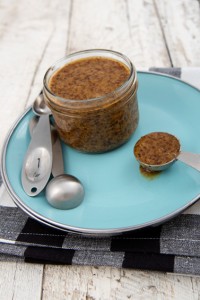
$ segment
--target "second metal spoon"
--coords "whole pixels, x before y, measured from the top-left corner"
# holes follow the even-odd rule
[[[52,167],[52,146],[51,135],[50,124],[49,120],[50,110],[42,110],[44,105],[39,106],[40,102],[42,104],[44,101],[42,93],[40,93],[34,102],[32,108],[35,113],[40,116],[38,123],[33,134],[23,163],[21,175],[21,180],[24,191],[30,196],[35,196],[39,194],[43,190],[47,183],[49,179],[51,173]]]
[[[82,183],[75,177],[71,175],[64,174],[64,165],[63,160],[61,143],[57,132],[55,128],[51,125],[52,144],[53,150],[53,154],[52,175],[55,177],[47,184],[46,191],[46,198],[49,203],[54,207],[60,209],[71,209],[76,207],[82,203],[84,196],[84,189]],[[31,135],[37,125],[38,120],[37,117],[34,117],[29,124],[30,133]]]

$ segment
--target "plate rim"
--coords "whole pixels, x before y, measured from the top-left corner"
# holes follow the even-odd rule
[[[8,176],[6,172],[6,157],[7,147],[9,143],[11,137],[13,133],[17,126],[26,115],[31,110],[31,106],[29,106],[20,117],[18,117],[8,132],[3,145],[1,157],[1,171],[2,179],[8,193],[11,197],[15,204],[27,214],[38,221],[48,226],[67,232],[72,232],[78,234],[101,236],[110,236],[132,231],[152,226],[157,226],[173,218],[198,201],[200,197],[200,193],[194,198],[184,205],[170,213],[159,218],[137,225],[117,228],[105,229],[101,229],[83,228],[75,226],[67,225],[54,221],[34,211],[26,205],[24,204],[22,199],[20,199],[13,190],[11,183],[9,181]],[[183,80],[171,75],[165,74],[159,72],[149,71],[137,71],[137,73],[159,76],[170,78],[185,84],[200,92],[199,88]]]

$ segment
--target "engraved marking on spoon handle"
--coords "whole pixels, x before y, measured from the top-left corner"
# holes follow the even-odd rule
[[[52,148],[51,133],[50,128],[49,115],[44,115],[39,118],[38,123],[33,133],[24,161],[21,174],[21,179],[23,188],[26,193],[30,196],[35,196],[43,190],[47,183],[49,179],[51,173],[52,165]]]
[[[52,146],[53,156],[52,169],[52,173],[53,177],[55,177],[59,175],[64,174],[64,168],[63,155],[62,151],[61,142],[57,131],[54,126],[51,125],[51,130]],[[39,119],[37,116],[35,116],[30,120],[29,125],[30,135],[32,136]]]

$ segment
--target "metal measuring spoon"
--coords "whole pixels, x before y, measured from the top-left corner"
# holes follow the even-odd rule
[[[57,131],[55,130],[54,134],[58,135],[55,144],[54,142],[53,155],[53,159],[52,174],[55,178],[51,179],[46,188],[46,192],[45,196],[50,205],[58,209],[71,209],[76,207],[80,205],[83,200],[84,196],[84,189],[82,183],[77,178],[73,176],[68,174],[64,174],[64,165],[61,145]]]
[[[41,92],[37,98],[35,100],[32,107],[34,113],[39,116],[50,115],[52,114],[51,110],[49,108],[46,104],[44,99],[43,92]]]
[[[53,154],[52,175],[55,177],[48,184],[46,188],[46,198],[49,203],[54,207],[60,209],[69,209],[74,208],[81,204],[84,197],[84,189],[82,183],[75,177],[71,175],[64,174],[64,165],[63,161],[62,150],[60,140],[57,132],[55,128],[51,125],[52,138],[53,150]],[[31,136],[38,121],[37,116],[31,119],[29,126]]]
[[[23,188],[26,193],[30,196],[35,196],[39,194],[43,190],[47,183],[49,179],[51,173],[52,165],[52,146],[50,125],[49,118],[51,111],[45,107],[44,102],[43,94],[41,92],[34,102],[32,108],[35,114],[40,116],[38,123],[35,129],[30,142],[24,161],[22,168],[21,179]]]
[[[134,152],[135,156],[141,167],[142,167],[146,170],[152,172],[158,171],[162,171],[168,168],[172,165],[178,160],[181,161],[187,165],[199,171],[200,171],[200,154],[193,153],[189,152],[178,151],[176,155],[170,160],[164,163],[160,164],[150,164],[143,161],[142,160],[135,152],[136,152],[135,149],[136,145],[141,141],[139,139],[135,145],[134,150]],[[173,137],[178,140],[175,136],[171,135]],[[151,145],[153,148],[153,143]]]
[[[29,129],[30,135],[32,138],[36,125],[37,125],[39,120],[39,116],[34,116],[30,119],[29,124]],[[57,137],[56,130],[54,126],[50,125],[51,131],[52,146],[54,149],[54,146],[57,140]]]

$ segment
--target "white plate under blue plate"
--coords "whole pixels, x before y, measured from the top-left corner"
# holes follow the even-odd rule
[[[140,116],[139,125],[135,133],[129,141],[121,147],[113,151],[102,154],[86,154],[78,152],[63,144],[63,149],[66,173],[72,174],[81,180],[85,188],[85,199],[79,207],[69,210],[59,210],[52,207],[47,203],[43,192],[35,197],[28,197],[23,190],[21,183],[21,169],[23,161],[30,139],[28,126],[30,118],[34,115],[30,109],[21,117],[12,129],[5,143],[2,158],[2,173],[4,182],[15,203],[34,218],[48,225],[67,231],[74,231],[78,233],[103,235],[108,234],[115,234],[161,223],[176,215],[195,202],[200,194],[200,173],[178,161],[169,169],[161,173],[151,180],[143,176],[140,172],[138,164],[133,155],[133,147],[136,141],[143,135],[153,131],[163,131],[171,133],[178,137],[184,151],[200,153],[200,91],[188,84],[172,77],[154,73],[138,72],[139,87],[138,97]]]

